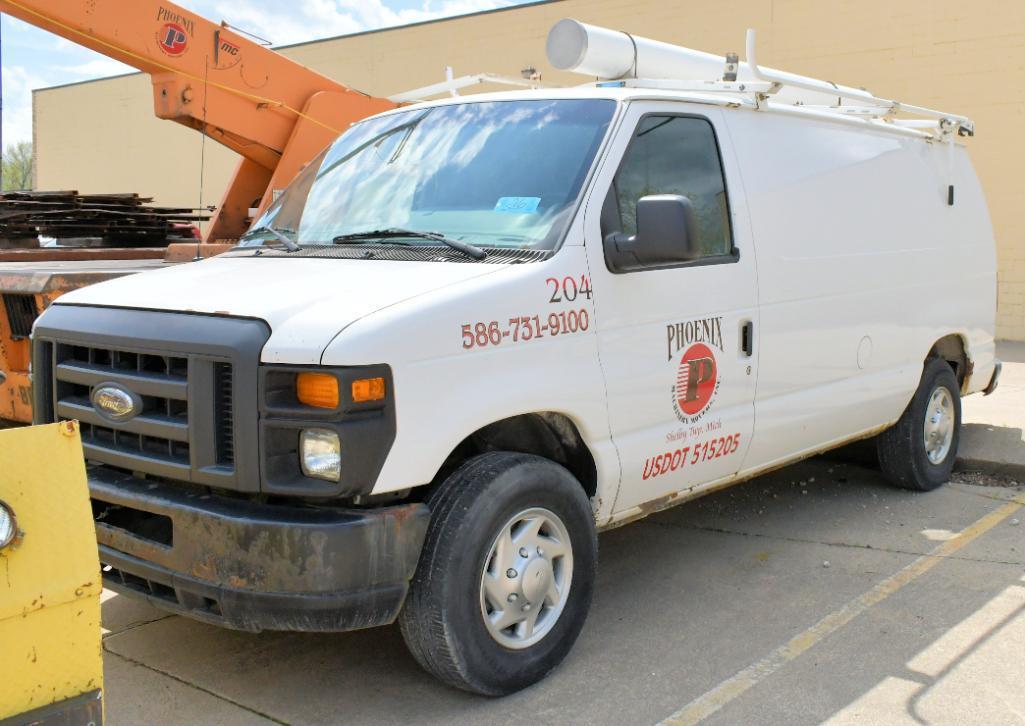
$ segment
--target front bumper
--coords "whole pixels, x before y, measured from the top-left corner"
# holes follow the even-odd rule
[[[159,607],[223,627],[256,632],[264,630],[341,631],[382,625],[394,621],[402,605],[424,541],[429,514],[425,504],[410,504],[374,509],[328,509],[264,504],[245,499],[202,494],[96,466],[89,471],[90,492],[93,499],[104,585],[118,592],[142,597]]]

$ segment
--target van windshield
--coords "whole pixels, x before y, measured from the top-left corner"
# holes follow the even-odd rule
[[[258,231],[269,226],[301,244],[326,244],[378,230],[398,229],[435,233],[476,246],[552,250],[563,235],[582,185],[612,118],[615,102],[607,99],[474,102],[410,110],[356,124],[310,163],[252,227],[254,232],[242,241],[243,246],[257,246],[275,239]],[[412,237],[387,240],[392,243],[438,245],[434,240]]]

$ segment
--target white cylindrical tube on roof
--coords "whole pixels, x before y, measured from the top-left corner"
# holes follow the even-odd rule
[[[547,43],[547,56],[554,67],[604,79],[632,78],[710,80],[721,77],[724,64],[722,57],[583,23],[567,18],[556,23],[549,33]]]
[[[584,24],[572,19],[566,18],[556,23],[550,30],[546,45],[547,56],[554,67],[560,70],[566,70],[601,78],[617,78],[632,75],[634,60],[634,48],[628,36],[621,32]]]
[[[634,78],[709,81],[721,79],[725,66],[725,57],[586,24],[567,18],[556,23],[548,34],[547,53],[549,60],[555,68],[602,79]],[[783,103],[800,103],[814,105],[838,105],[839,97],[823,92],[785,87],[773,99]],[[756,81],[748,63],[741,62],[738,69],[738,81]],[[783,77],[801,78],[792,74],[772,71]],[[852,89],[844,89],[870,98],[870,94]]]

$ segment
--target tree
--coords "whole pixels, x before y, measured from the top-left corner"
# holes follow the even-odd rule
[[[23,141],[7,145],[3,154],[2,165],[2,191],[19,190],[27,190],[33,188],[33,148],[31,142]]]

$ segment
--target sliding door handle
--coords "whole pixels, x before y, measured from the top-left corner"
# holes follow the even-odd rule
[[[750,357],[753,355],[754,347],[754,322],[749,320],[742,323],[741,338],[741,343],[742,351],[746,356]]]

